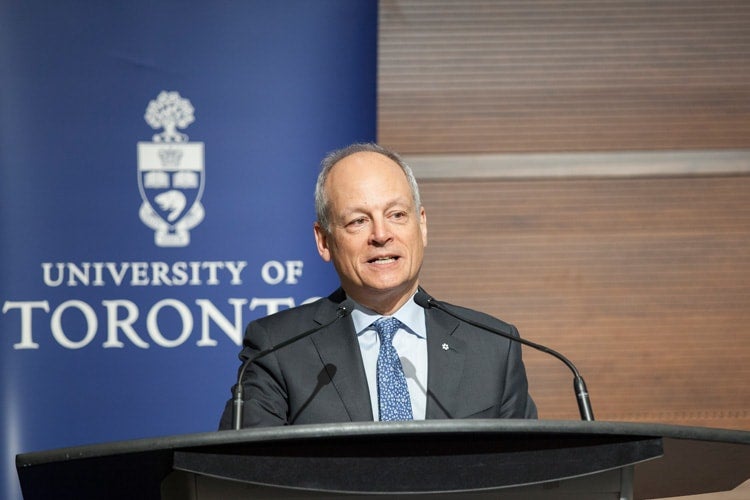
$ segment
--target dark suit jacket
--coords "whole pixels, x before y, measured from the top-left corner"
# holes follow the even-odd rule
[[[247,371],[244,378],[245,400],[243,422],[244,427],[360,421],[372,421],[373,417],[365,372],[351,317],[346,316],[332,325],[256,361]],[[536,406],[528,393],[527,381],[519,344],[459,321],[437,309],[426,309],[428,368],[426,419],[467,418],[537,418]],[[248,325],[240,358],[242,362],[255,353],[335,318],[338,306],[346,297],[340,288],[329,297],[256,320]],[[517,335],[515,327],[482,313],[457,307],[457,311],[471,319]],[[221,418],[220,429],[231,428],[231,399]]]

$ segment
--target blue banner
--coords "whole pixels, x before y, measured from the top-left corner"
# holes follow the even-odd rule
[[[0,0],[0,395],[2,464],[0,498],[19,496],[14,457],[17,453],[100,442],[215,430],[238,367],[237,356],[244,326],[252,319],[328,294],[338,283],[332,268],[320,260],[313,241],[313,190],[320,160],[326,152],[355,141],[375,139],[377,1],[215,1],[52,2]]]

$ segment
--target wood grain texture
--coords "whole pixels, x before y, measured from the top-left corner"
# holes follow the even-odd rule
[[[643,421],[750,429],[750,182],[746,159],[750,141],[750,3],[743,0],[462,0],[381,0],[379,37],[378,142],[424,161],[422,188],[429,221],[429,241],[422,282],[435,297],[480,309],[516,324],[524,336],[558,349],[575,361],[588,382],[597,419]],[[532,390],[543,418],[578,418],[570,374],[560,363],[542,354],[524,350]],[[607,177],[589,177],[592,160]],[[446,171],[472,173],[465,178],[440,176]],[[492,165],[504,164],[500,177]],[[655,151],[660,159],[638,153]]]
[[[737,148],[747,147],[750,137],[750,3],[740,0],[570,0],[565,2],[513,0],[381,0],[380,5],[378,104],[379,141],[403,153],[519,152]]]
[[[429,242],[422,276],[424,285],[435,297],[486,311],[518,326],[523,336],[557,349],[575,361],[588,383],[598,420],[649,421],[750,429],[750,205],[746,199],[750,189],[749,177],[697,177],[691,178],[459,181],[422,181],[422,193],[428,216]],[[570,374],[562,364],[541,353],[524,350],[532,391],[544,418],[578,418]]]

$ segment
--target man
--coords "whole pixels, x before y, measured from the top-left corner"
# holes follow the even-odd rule
[[[452,418],[537,418],[536,406],[530,396],[519,344],[454,319],[438,309],[424,309],[414,302],[427,238],[427,220],[413,173],[398,155],[375,144],[355,144],[325,157],[314,193],[318,220],[314,224],[314,237],[321,257],[334,265],[342,286],[329,297],[254,321],[248,325],[240,358],[244,360],[256,353],[310,329],[332,321],[344,299],[354,305],[352,313],[317,332],[254,362],[243,377],[245,400],[243,415],[244,427],[334,422]],[[465,316],[518,336],[517,330],[511,325],[475,311],[459,308]],[[231,400],[226,408],[219,428],[231,428]]]

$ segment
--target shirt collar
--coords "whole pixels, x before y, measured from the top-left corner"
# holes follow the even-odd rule
[[[404,325],[406,330],[420,338],[426,338],[426,330],[424,309],[415,303],[412,297],[399,309],[391,316],[396,318]],[[355,305],[351,315],[353,321],[356,334],[361,335],[370,328],[373,322],[383,316],[371,310],[352,300]]]

